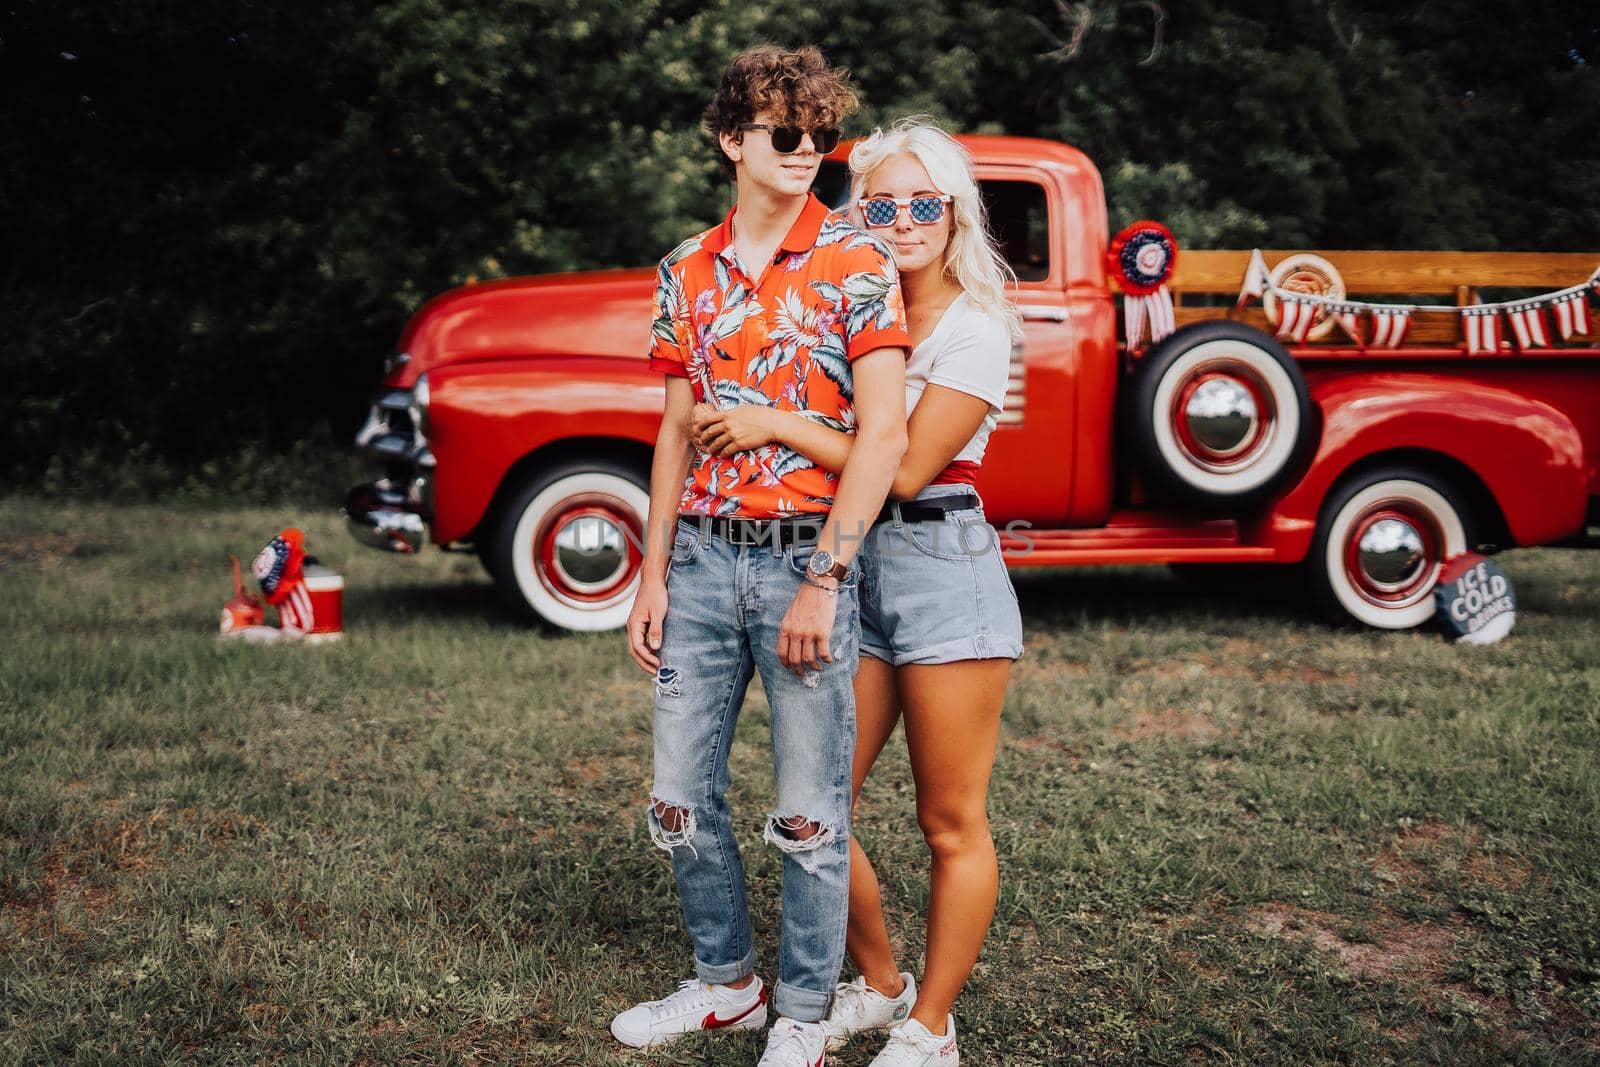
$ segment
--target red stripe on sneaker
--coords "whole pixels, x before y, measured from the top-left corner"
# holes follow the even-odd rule
[[[715,1011],[709,1013],[702,1022],[702,1029],[715,1029],[732,1025],[748,1016],[763,1005],[766,1000],[766,991],[764,987],[755,1002],[748,1008],[739,1014],[730,1018],[724,1019],[718,1017]]]

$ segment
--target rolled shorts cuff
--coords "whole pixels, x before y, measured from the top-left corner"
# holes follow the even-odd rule
[[[863,644],[862,651],[890,663],[895,667],[914,664],[925,665],[957,662],[976,659],[1005,658],[1013,660],[1020,658],[1024,650],[1021,643],[1010,637],[994,634],[979,634],[892,654],[888,649],[873,648]]]
[[[756,953],[753,948],[744,958],[736,963],[716,965],[707,964],[696,957],[695,964],[696,977],[703,982],[715,984],[728,984],[739,980],[753,973],[756,959]]]
[[[801,1022],[819,1022],[826,1018],[831,1008],[834,993],[832,989],[825,991],[808,990],[780,982],[774,990],[772,1003],[777,1015]]]

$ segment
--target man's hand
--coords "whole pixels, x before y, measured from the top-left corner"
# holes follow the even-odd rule
[[[821,669],[822,663],[833,662],[832,650],[829,646],[837,609],[837,597],[807,581],[797,592],[783,620],[778,641],[778,657],[784,666],[802,677],[806,669]],[[820,581],[831,584],[834,580],[825,578]]]
[[[719,409],[703,404],[695,407],[691,414],[691,435],[697,447],[710,454],[724,457],[737,452],[757,449],[777,439],[774,409],[759,405],[742,404],[726,409]]]
[[[662,642],[662,623],[668,610],[668,594],[664,581],[647,579],[641,583],[628,619],[627,626],[630,652],[637,663],[648,673],[654,674],[660,665],[658,653]]]
[[[705,424],[721,410],[709,402],[701,402],[693,405],[689,412],[686,424],[686,431],[689,439],[695,448],[703,450],[701,426]]]

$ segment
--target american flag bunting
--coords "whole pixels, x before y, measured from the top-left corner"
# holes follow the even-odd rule
[[[1583,336],[1589,335],[1591,328],[1590,316],[1586,294],[1580,291],[1558,301],[1553,306],[1558,331],[1564,341],[1576,335]]]
[[[1521,350],[1539,347],[1549,347],[1550,341],[1541,306],[1536,304],[1515,306],[1507,312],[1507,317],[1512,327],[1517,346]]]
[[[1277,334],[1278,338],[1292,341],[1297,344],[1304,344],[1316,317],[1316,308],[1313,304],[1296,299],[1286,297],[1279,300],[1279,312],[1280,320]]]
[[[1372,313],[1373,329],[1370,343],[1373,347],[1396,348],[1400,346],[1409,330],[1412,311],[1408,308],[1374,308]]]
[[[1236,306],[1241,309],[1249,300],[1261,298],[1270,284],[1270,274],[1260,249],[1254,249],[1246,270]]]
[[[1365,349],[1366,343],[1360,324],[1360,305],[1333,304],[1329,306],[1330,312],[1338,324],[1359,348]]]
[[[1499,311],[1494,307],[1480,309],[1468,309],[1463,312],[1464,328],[1469,354],[1493,354],[1499,350]]]

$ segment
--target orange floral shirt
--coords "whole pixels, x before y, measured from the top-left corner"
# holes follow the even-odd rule
[[[733,210],[720,225],[684,242],[659,264],[649,367],[690,380],[696,399],[725,408],[740,404],[757,404],[804,413],[806,417],[845,433],[855,430],[851,360],[883,347],[910,348],[904,309],[893,256],[885,246],[811,197],[758,282],[744,267],[732,245]],[[778,442],[723,458],[696,452],[679,509],[683,513],[762,518],[826,513],[832,505],[838,477]]]

